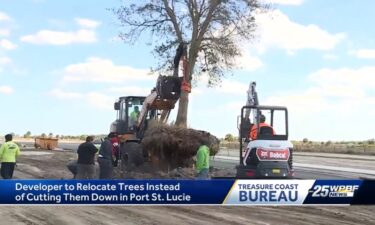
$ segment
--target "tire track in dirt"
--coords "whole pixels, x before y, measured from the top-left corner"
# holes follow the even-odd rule
[[[201,213],[203,218],[205,213],[209,217],[213,215],[217,219],[222,220],[229,219],[233,219],[235,223],[242,224],[246,224],[250,221],[254,224],[313,224],[373,224],[375,212],[375,206],[352,206],[348,207],[316,206],[271,206],[267,207],[251,206],[210,206],[206,207],[202,206],[198,206],[194,207],[175,207],[167,209],[169,210],[179,210],[188,212],[192,215]],[[363,216],[364,212],[367,216]]]
[[[86,206],[55,206],[51,207],[43,206],[14,206],[6,208],[3,208],[0,212],[2,224],[28,224],[32,225],[37,224],[45,225],[50,224],[58,225],[67,224],[71,225],[80,224],[93,224],[97,225],[118,224],[163,224],[172,225],[179,224],[183,225],[188,224],[214,224],[218,225],[225,224],[302,224],[340,224],[344,225],[349,224],[374,224],[374,216],[375,206],[327,207],[289,207],[281,206],[259,207],[227,206]]]

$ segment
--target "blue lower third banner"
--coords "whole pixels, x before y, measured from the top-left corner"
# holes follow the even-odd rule
[[[187,204],[194,205],[198,204],[255,205],[305,205],[312,204],[319,205],[324,204],[339,205],[362,204],[375,204],[375,180],[369,180],[222,180],[217,180],[0,180],[0,204],[93,204],[97,205],[120,204]]]

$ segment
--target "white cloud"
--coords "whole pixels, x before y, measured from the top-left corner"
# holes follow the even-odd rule
[[[11,32],[11,29],[9,28],[9,24],[14,20],[5,13],[0,11],[0,36],[9,36]]]
[[[76,18],[75,21],[82,27],[90,29],[93,29],[99,26],[101,23],[97,21],[83,18]]]
[[[293,50],[288,50],[290,49],[286,50],[286,54],[292,56],[296,54],[297,53]]]
[[[129,86],[127,87],[112,87],[108,89],[108,90],[112,92],[117,93],[124,95],[144,96],[145,96],[151,93],[151,87],[149,88],[145,88],[134,86]]]
[[[63,82],[103,82],[114,83],[130,81],[138,81],[155,80],[157,76],[153,75],[149,75],[149,71],[144,69],[136,69],[129,66],[120,65],[116,65],[109,59],[98,58],[94,57],[89,57],[85,62],[69,65],[65,67],[63,73],[64,73]]]
[[[338,58],[338,56],[334,54],[325,54],[324,56],[323,54],[323,59],[328,60],[337,60]]]
[[[0,48],[2,48],[8,50],[12,50],[18,47],[17,46],[17,45],[14,44],[10,41],[6,39],[1,39],[0,42]]]
[[[262,67],[263,65],[262,61],[257,57],[253,56],[248,52],[245,52],[242,56],[238,58],[237,63],[239,67],[247,71],[254,71]]]
[[[231,112],[240,112],[241,108],[245,105],[245,102],[243,101],[232,101],[234,102],[229,102],[223,105],[222,108],[223,110]]]
[[[93,43],[97,42],[96,34],[94,29],[101,24],[100,22],[88,19],[82,18],[75,18],[76,23],[82,28],[75,31],[67,31],[45,30],[41,30],[34,34],[25,35],[20,38],[21,41],[34,44],[45,45],[65,45],[81,43]],[[55,25],[60,26],[64,26],[65,22],[58,20],[50,20],[49,22]]]
[[[0,22],[3,21],[11,21],[12,20],[11,17],[9,17],[6,13],[2,12],[0,12]]]
[[[303,0],[264,0],[265,3],[270,3],[282,5],[300,5],[305,1]]]
[[[260,39],[260,43],[255,47],[261,52],[271,47],[275,47],[291,51],[303,49],[307,49],[328,50],[332,49],[344,39],[347,36],[343,33],[332,34],[314,24],[306,25],[302,25],[292,21],[288,17],[279,10],[273,10],[272,12],[256,14],[256,20],[258,24],[258,30]]]
[[[22,36],[20,39],[21,41],[34,44],[45,45],[65,45],[77,43],[93,43],[97,41],[96,35],[94,31],[91,30],[81,29],[77,31],[64,32],[60,31],[43,30],[39,31],[35,34]]]
[[[12,87],[8,86],[0,86],[0,93],[5,94],[10,94],[14,92],[14,89]]]
[[[8,57],[0,57],[0,74],[3,70],[3,66],[6,66],[12,63],[12,60]]]
[[[231,94],[235,94],[242,95],[242,96],[246,95],[248,88],[248,84],[241,82],[229,79],[222,79],[222,82],[218,85],[214,87],[206,87],[208,80],[209,79],[207,74],[203,73],[200,77],[196,78],[197,86],[199,87],[193,88],[193,90],[197,90],[197,94],[203,92],[211,92],[213,91],[218,93]]]
[[[357,86],[349,87],[345,85],[331,85],[327,84],[329,85],[325,85],[317,87],[313,87],[306,90],[306,94],[308,94],[311,96],[323,96],[327,97],[344,98],[354,98],[366,96],[364,92],[361,88]]]
[[[368,98],[373,98],[371,91],[375,89],[375,67],[364,67],[357,69],[350,69],[346,68],[338,69],[322,69],[309,75],[308,80],[312,82],[312,86],[303,91],[285,94],[269,98],[267,104],[277,104],[277,102],[287,104],[299,111],[304,111],[317,110],[321,111],[329,108],[334,109],[341,101],[352,101],[356,100],[361,101],[367,101]]]
[[[98,109],[101,109],[112,110],[115,99],[109,96],[96,92],[91,92],[87,94],[87,97],[89,104]]]
[[[375,132],[375,128],[370,122],[375,115],[375,91],[375,75],[375,67],[364,67],[356,69],[343,68],[339,69],[322,69],[307,76],[311,86],[304,90],[297,90],[283,93],[270,97],[262,104],[281,105],[287,106],[290,112],[291,130],[294,130],[294,137],[303,138],[301,135],[305,135],[309,134],[311,138],[323,140],[327,140],[331,139],[340,140],[350,139],[361,140],[368,138]],[[360,114],[362,120],[356,120]],[[321,124],[325,124],[323,128]]]
[[[356,57],[366,59],[375,59],[375,49],[361,49],[359,50],[358,50],[354,52],[352,53],[354,53]]]
[[[221,93],[232,94],[246,95],[247,89],[248,89],[248,85],[241,82],[236,81],[227,79],[223,79],[222,84],[217,87],[215,87],[215,90]]]
[[[113,97],[97,92],[82,93],[69,91],[62,90],[58,88],[54,89],[49,92],[50,95],[57,98],[61,100],[70,100],[68,101],[76,100],[80,100],[84,99],[87,103],[97,109],[112,109],[113,103],[115,99]]]
[[[0,29],[0,36],[9,36],[10,34],[10,30],[9,29],[1,28]]]
[[[192,96],[199,96],[203,94],[203,90],[198,88],[192,88],[191,93]]]
[[[375,67],[370,67],[362,67],[358,69],[340,68],[342,69],[322,69],[309,75],[309,79],[317,84],[322,87],[339,87],[343,86],[349,90],[353,88],[359,88],[363,90],[370,88],[375,88]]]
[[[4,65],[9,64],[12,62],[11,58],[7,57],[0,57],[0,65]]]
[[[120,65],[116,65],[111,61],[112,60],[94,57],[90,57],[83,62],[69,65],[65,67],[62,71],[57,72],[62,74],[62,82],[69,84],[72,82],[95,82],[103,84],[109,84],[113,85],[105,90],[106,93],[93,91],[88,93],[75,92],[62,90],[58,88],[54,89],[49,93],[53,96],[63,100],[79,100],[83,99],[96,109],[108,109],[112,110],[113,103],[119,95],[138,95],[145,96],[150,93],[152,86],[150,83],[155,84],[156,78],[157,78],[155,74],[150,75],[149,71],[144,69],[136,69],[128,66]],[[133,82],[133,86],[129,84]]]
[[[83,96],[83,94],[75,92],[70,92],[64,91],[60,89],[52,89],[54,90],[50,91],[50,94],[53,96],[63,100],[81,99]]]
[[[329,109],[330,105],[327,101],[323,96],[307,92],[296,92],[289,93],[276,95],[268,98],[260,104],[265,105],[274,105],[285,106],[289,108],[289,109],[297,114],[312,113],[317,113]]]

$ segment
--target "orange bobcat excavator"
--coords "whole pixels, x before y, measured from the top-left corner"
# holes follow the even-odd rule
[[[120,97],[118,101],[114,103],[114,108],[117,112],[117,119],[111,124],[110,131],[118,134],[121,141],[120,150],[122,157],[122,162],[127,164],[136,166],[143,163],[148,154],[145,150],[142,149],[141,141],[150,121],[154,120],[165,123],[168,119],[170,112],[175,106],[180,97],[181,91],[189,92],[191,91],[190,80],[188,79],[189,71],[188,72],[189,65],[187,57],[187,48],[186,44],[180,44],[176,52],[174,59],[174,71],[172,76],[159,76],[157,80],[156,85],[148,96],[128,96]],[[183,72],[182,77],[178,76],[179,70],[179,65],[182,60]]]

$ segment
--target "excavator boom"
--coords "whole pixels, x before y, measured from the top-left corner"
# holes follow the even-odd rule
[[[159,76],[155,86],[151,91],[149,95],[145,97],[141,96],[125,96],[120,98],[118,102],[115,103],[115,109],[118,113],[118,117],[116,121],[111,124],[111,132],[115,132],[119,134],[129,134],[138,140],[142,139],[144,133],[147,128],[147,120],[150,119],[156,120],[163,123],[167,122],[169,116],[172,109],[174,109],[176,102],[180,99],[181,91],[190,92],[190,82],[188,79],[188,73],[189,64],[187,58],[187,49],[186,44],[183,43],[178,46],[173,62],[173,74],[170,76]],[[179,76],[179,67],[181,61],[183,66],[182,70],[184,75]]]
[[[158,111],[154,118],[163,123],[167,122],[170,112],[174,108],[176,103],[180,99],[181,90],[185,91],[190,92],[190,83],[187,79],[188,75],[188,70],[187,49],[186,44],[180,44],[176,51],[176,54],[174,58],[174,70],[172,76],[159,76],[157,80],[156,87],[152,89],[151,93],[146,98],[144,102],[136,125],[140,129],[145,120],[147,114],[150,110],[154,110]],[[183,76],[181,77],[178,76],[179,69],[179,65],[182,60],[183,67]]]

